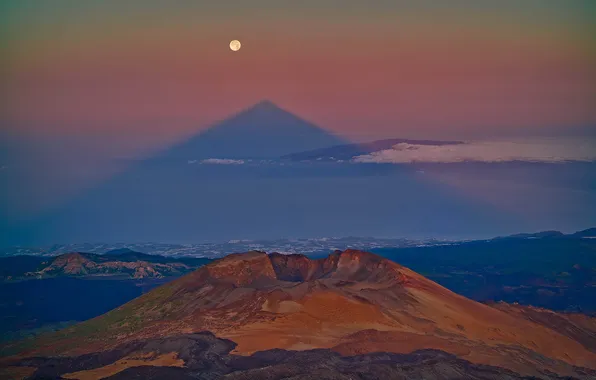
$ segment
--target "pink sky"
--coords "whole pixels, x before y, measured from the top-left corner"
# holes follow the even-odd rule
[[[28,135],[78,135],[115,137],[155,144],[188,135],[262,99],[268,99],[336,133],[357,139],[404,137],[462,138],[544,133],[553,129],[596,126],[596,57],[589,22],[581,18],[582,7],[533,5],[525,8],[506,1],[500,9],[399,9],[382,2],[362,10],[359,5],[337,9],[307,1],[304,6],[278,6],[273,13],[259,12],[258,1],[251,7],[244,2],[245,16],[212,6],[166,7],[154,9],[119,9],[117,3],[108,2],[101,10],[54,8],[44,13],[41,5],[13,10],[6,47],[9,59],[2,73],[4,104],[3,125],[13,132]],[[235,37],[244,43],[240,52],[232,53],[226,45]]]

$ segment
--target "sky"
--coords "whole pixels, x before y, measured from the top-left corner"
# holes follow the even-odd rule
[[[265,98],[329,131],[353,141],[398,138],[458,139],[491,142],[467,145],[463,154],[422,149],[414,152],[431,160],[456,160],[489,148],[514,156],[512,138],[567,138],[566,150],[540,142],[527,154],[540,157],[566,157],[577,136],[596,135],[596,2],[590,0],[489,0],[450,1],[346,0],[217,0],[122,1],[116,0],[4,0],[0,2],[0,181],[0,205],[3,220],[12,220],[52,206],[122,170],[122,159],[145,156],[196,133]],[[404,162],[399,148],[360,159],[369,162]],[[227,44],[235,38],[243,43],[239,52],[232,52]],[[587,152],[595,145],[587,144],[580,153]]]
[[[421,1],[417,2],[334,0],[276,1],[267,0],[177,1],[55,1],[11,0],[1,2],[2,91],[2,128],[9,133],[28,136],[117,138],[123,146],[139,147],[182,138],[262,99],[268,99],[332,131],[357,140],[388,137],[476,138],[489,136],[563,134],[592,130],[596,123],[596,31],[596,4],[592,1]],[[243,43],[241,51],[232,53],[227,44],[235,38]]]

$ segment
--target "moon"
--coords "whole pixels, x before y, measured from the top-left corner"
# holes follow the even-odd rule
[[[236,51],[240,50],[241,46],[241,45],[240,41],[236,40],[232,40],[229,45],[229,46],[232,51]]]

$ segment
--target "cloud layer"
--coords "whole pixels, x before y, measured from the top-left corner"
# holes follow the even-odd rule
[[[369,154],[354,157],[353,161],[359,163],[413,163],[417,162],[434,163],[451,163],[471,161],[482,162],[501,162],[520,161],[553,163],[579,161],[587,162],[596,161],[596,140],[537,140],[532,141],[490,141],[470,142],[465,144],[436,146],[437,145],[418,145],[403,143],[398,144],[389,149],[373,152]]]
[[[194,163],[207,164],[228,165],[241,165],[245,163],[244,160],[227,159],[213,158],[208,158],[210,159],[205,159],[200,161],[196,160],[191,160],[187,162],[190,164],[196,164]]]

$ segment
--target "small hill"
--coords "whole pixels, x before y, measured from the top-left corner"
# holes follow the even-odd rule
[[[25,273],[30,277],[34,276],[40,278],[54,276],[125,275],[134,278],[158,278],[170,276],[179,276],[189,272],[210,261],[209,259],[198,259],[194,258],[182,259],[174,259],[161,256],[145,254],[128,250],[124,250],[103,255],[76,252],[59,255],[46,263],[36,271]]]
[[[349,356],[377,352],[406,353],[422,349],[439,349],[476,364],[499,366],[521,374],[541,376],[550,371],[565,376],[580,376],[596,366],[596,354],[572,336],[561,333],[543,323],[537,323],[525,317],[476,302],[456,294],[402,266],[376,255],[347,249],[316,261],[302,255],[268,254],[256,251],[243,254],[234,254],[213,262],[185,276],[148,293],[106,314],[37,341],[31,354],[55,353],[80,354],[115,348],[119,345],[138,340],[169,337],[173,335],[206,330],[237,343],[234,353],[244,355],[271,349],[301,350],[328,349]]]

